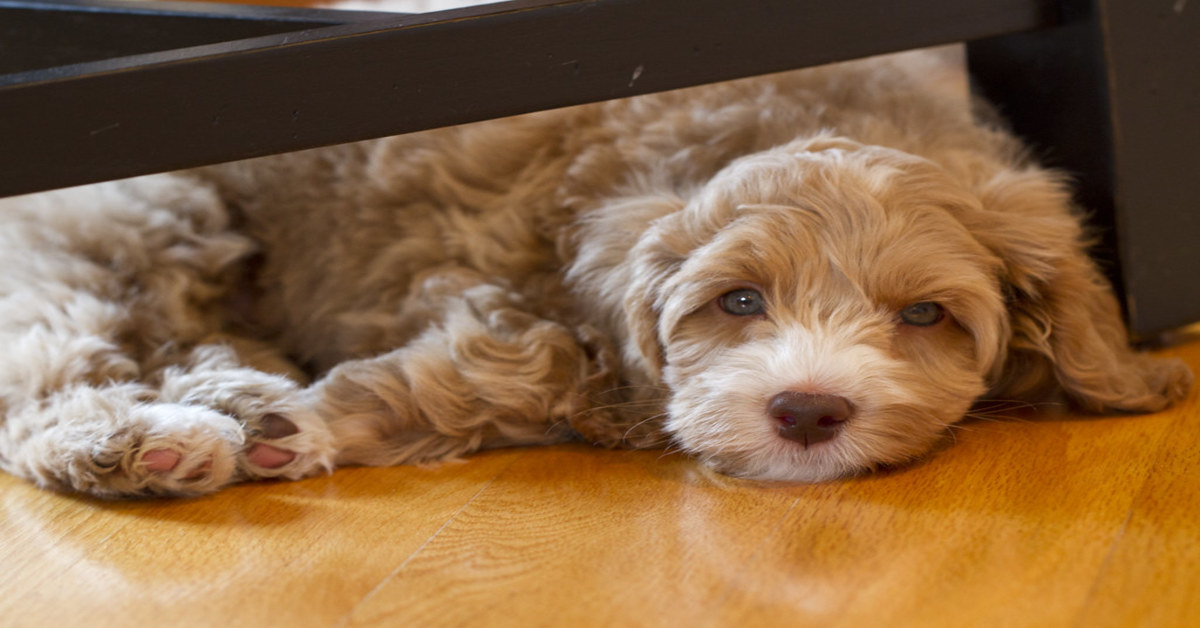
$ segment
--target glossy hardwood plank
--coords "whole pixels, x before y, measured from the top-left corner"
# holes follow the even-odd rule
[[[710,609],[690,602],[725,587],[728,573],[755,555],[796,501],[793,490],[751,487],[729,482],[712,483],[686,459],[652,452],[609,452],[578,447],[564,447],[534,452],[518,461],[405,567],[401,569],[350,617],[350,625],[537,625],[549,622],[564,625],[629,625],[647,612],[683,626],[702,620]]]
[[[1127,520],[1118,532],[1115,543],[1091,592],[1079,626],[1200,626],[1200,471],[1200,405],[1194,395],[1188,406],[1170,413],[1171,422],[1166,426],[1163,441],[1148,478],[1139,491]],[[1193,353],[1192,346],[1168,352],[1186,357]],[[1139,443],[1131,442],[1129,448],[1139,447]],[[1196,370],[1196,360],[1189,360]]]
[[[834,489],[829,497],[798,507],[781,527],[785,532],[752,568],[767,575],[758,586],[737,591],[720,611],[724,625],[745,625],[803,617],[818,625],[858,625],[884,623],[890,626],[966,625],[1066,625],[1076,616],[1154,458],[1154,448],[1130,449],[1127,444],[1161,433],[1165,418],[1147,420],[1127,419],[1063,424],[1039,419],[1026,423],[978,426],[935,461],[897,476],[869,478]]]
[[[605,478],[583,484],[555,482],[554,470],[581,464],[578,456],[556,461],[556,452],[529,456],[517,462],[402,570],[354,611],[350,625],[385,625],[395,621],[412,625],[535,625],[550,618],[574,625],[634,625],[651,617],[675,625],[865,625],[886,619],[889,625],[974,624],[1061,623],[1077,615],[1155,457],[1155,443],[1171,420],[1166,416],[1076,422],[1070,415],[971,426],[959,435],[957,445],[914,469],[840,483],[807,487],[776,487],[706,478],[685,461],[587,455],[578,478]],[[1148,443],[1152,446],[1130,450],[1128,443]]]
[[[510,451],[481,456],[467,465],[449,465],[433,470],[414,468],[340,470],[335,476],[294,483],[243,485],[204,499],[108,503],[45,493],[0,473],[0,540],[0,625],[119,626],[142,625],[257,625],[326,626],[336,624],[348,609],[409,558],[521,453]]]

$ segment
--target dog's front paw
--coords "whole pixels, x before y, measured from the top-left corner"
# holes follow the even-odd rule
[[[162,400],[209,407],[236,419],[241,425],[242,445],[236,456],[236,479],[247,480],[270,478],[296,479],[332,470],[335,450],[332,435],[324,422],[309,405],[297,383],[285,376],[241,366],[232,347],[225,345],[206,345],[195,349],[190,368],[169,369],[165,374],[161,390]]]
[[[236,456],[244,441],[239,424],[232,418],[207,408],[165,403],[149,403],[132,407],[121,427],[107,434],[91,434],[99,425],[85,424],[67,427],[60,436],[78,443],[74,446],[68,442],[62,451],[65,467],[53,472],[52,465],[46,465],[59,484],[71,489],[103,497],[124,497],[142,495],[194,495],[210,493],[231,482],[236,471]]]
[[[195,495],[209,493],[235,481],[268,478],[296,479],[331,469],[333,456],[332,439],[327,429],[311,411],[285,404],[283,408],[261,407],[260,411],[236,417],[209,408],[171,403],[153,403],[132,407],[127,423],[113,433],[94,440],[92,445],[71,458],[65,477],[70,488],[104,497],[119,497],[141,495]]]
[[[332,469],[333,450],[332,438],[322,422],[311,411],[290,405],[280,408],[263,407],[257,412],[237,417],[208,408],[170,403],[155,403],[134,407],[125,426],[108,436],[96,439],[94,445],[72,463],[67,475],[69,488],[105,497],[144,495],[195,495],[209,493],[236,481],[269,478],[297,479]]]
[[[238,457],[238,471],[245,479],[276,478],[296,479],[332,470],[335,450],[332,436],[322,420],[313,411],[292,402],[283,407],[265,408],[253,414],[239,416],[245,427],[246,444]]]

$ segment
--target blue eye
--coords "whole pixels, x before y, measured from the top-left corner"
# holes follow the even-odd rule
[[[765,309],[765,303],[763,297],[758,291],[751,289],[738,289],[725,294],[718,298],[718,303],[722,310],[736,316],[744,316],[762,314]]]
[[[922,327],[931,326],[941,321],[945,316],[945,311],[939,304],[932,302],[920,302],[905,307],[900,313],[900,318],[903,323],[910,325]]]

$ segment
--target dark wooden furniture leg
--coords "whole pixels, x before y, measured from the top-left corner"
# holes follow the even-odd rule
[[[1059,26],[1048,30],[1003,36],[968,44],[969,63],[981,93],[997,104],[1019,134],[1034,144],[1047,162],[1073,173],[1080,185],[1079,201],[1090,210],[1103,238],[1098,250],[1121,292],[1134,334],[1147,336],[1200,319],[1200,33],[1200,2],[1184,0],[1063,0]]]

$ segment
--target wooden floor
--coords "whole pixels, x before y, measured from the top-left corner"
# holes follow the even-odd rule
[[[238,486],[214,497],[190,500],[104,503],[44,492],[0,474],[0,625],[11,626],[587,626],[1197,626],[1200,622],[1200,419],[1195,398],[1176,410],[1149,416],[1090,418],[1052,409],[1007,420],[972,423],[955,432],[956,442],[918,466],[888,474],[816,486],[765,486],[708,476],[685,458],[654,452],[617,452],[574,446],[492,452],[445,468],[350,469],[309,481]],[[1163,352],[1184,357],[1200,372],[1200,338]]]

